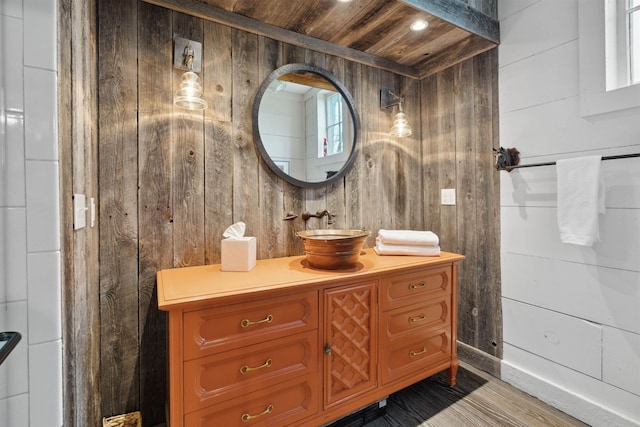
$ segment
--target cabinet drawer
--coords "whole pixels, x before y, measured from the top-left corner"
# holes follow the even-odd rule
[[[415,303],[419,301],[424,301],[438,296],[447,294],[451,292],[451,266],[445,266],[431,269],[385,277],[381,281],[381,302],[382,310],[387,310]]]
[[[381,349],[382,353],[382,380],[384,384],[403,376],[419,372],[422,377],[430,374],[425,371],[431,366],[435,366],[441,363],[449,361],[451,356],[451,337],[449,327],[438,331],[417,331],[398,340]]]
[[[269,299],[184,313],[184,359],[188,360],[236,348],[247,345],[274,339],[300,332],[316,329],[318,322],[318,302],[317,291],[307,293]]]
[[[383,342],[389,342],[403,335],[419,329],[426,330],[442,329],[450,324],[449,297],[447,296],[443,298],[438,298],[425,303],[416,304],[396,309],[381,313],[381,330],[383,334],[382,338]]]
[[[184,412],[190,412],[221,401],[245,395],[248,390],[257,390],[300,376],[317,372],[319,354],[318,350],[317,331],[312,331],[243,348],[189,361],[184,364]]]
[[[317,412],[319,407],[317,390],[320,389],[316,376],[309,376],[294,380],[277,384],[270,388],[247,394],[241,397],[188,414],[184,417],[184,426],[199,427],[270,426],[294,424],[298,421]]]

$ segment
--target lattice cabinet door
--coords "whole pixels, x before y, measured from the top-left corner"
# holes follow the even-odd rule
[[[377,386],[377,281],[326,290],[324,295],[325,325],[324,357],[325,407],[342,402],[348,398],[357,398],[357,395]]]

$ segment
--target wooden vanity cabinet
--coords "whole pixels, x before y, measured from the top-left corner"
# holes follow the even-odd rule
[[[442,370],[448,370],[450,384],[454,385],[458,362],[456,353],[457,263],[463,256],[444,252],[438,257],[377,256],[372,250],[365,250],[358,267],[347,271],[326,271],[309,268],[303,256],[259,261],[251,272],[221,272],[218,265],[163,270],[158,273],[158,302],[160,309],[168,311],[168,423],[169,427],[323,425]]]

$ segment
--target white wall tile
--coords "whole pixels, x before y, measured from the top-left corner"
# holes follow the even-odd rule
[[[500,21],[500,30],[502,42],[499,46],[499,66],[504,66],[574,40],[578,38],[578,0],[541,0]],[[553,13],[549,13],[549,8],[553,8]]]
[[[640,334],[640,272],[591,266],[574,262],[565,262],[554,259],[507,253],[502,254],[502,295],[507,298],[558,312],[597,323],[630,331]],[[614,347],[613,351],[620,351]]]
[[[640,370],[638,364],[638,358],[640,355],[640,334],[607,327],[603,327],[603,377],[604,381],[615,386],[640,396]]]
[[[578,48],[577,41],[573,41],[546,51],[539,54],[500,68],[499,79],[500,94],[499,98],[500,112],[509,112],[571,97],[577,96],[578,92],[577,66],[578,62]]]
[[[27,248],[29,252],[50,251],[56,251],[60,249],[60,232],[59,227],[60,221],[58,179],[58,162],[26,161],[27,177],[26,181],[27,189]]]
[[[5,109],[15,111],[23,111],[24,107],[23,98],[23,52],[21,48],[23,41],[23,20],[5,16],[0,16],[0,27],[2,34],[0,34],[0,60],[0,73],[4,78],[3,86],[5,97]]]
[[[28,332],[27,306],[26,301],[12,303],[0,304],[0,309],[3,313],[0,316],[0,331],[12,331],[19,332],[22,336],[21,340],[8,357],[0,366],[0,398],[26,393],[29,391]]]
[[[22,11],[23,5],[22,6],[23,0],[2,0],[0,3],[0,14],[5,15],[16,17],[22,17],[23,13]]]
[[[5,187],[0,198],[0,233],[6,283],[0,284],[0,292],[9,303],[0,304],[0,330],[19,330],[23,335],[22,341],[0,368],[0,425],[15,427],[61,426],[62,419],[60,315],[59,232],[59,200],[56,125],[56,16],[57,0],[0,0],[0,74],[2,78],[1,94],[4,100],[0,112],[8,118],[6,131],[7,143],[3,140],[4,157],[0,173],[0,183]],[[35,340],[57,339],[30,347],[29,326],[33,330]],[[31,268],[27,282],[27,247],[30,252]],[[20,128],[12,128],[12,116],[20,119]]]
[[[6,206],[10,207],[25,206],[25,168],[24,145],[24,122],[22,113],[7,113],[6,116],[5,154],[2,189],[0,189],[0,206]]]
[[[27,267],[26,258],[27,254],[26,243],[26,212],[24,208],[9,208],[5,210],[5,223],[0,223],[0,227],[3,227],[5,251],[6,281],[6,301],[17,301],[26,300],[27,296]]]
[[[24,93],[25,123],[25,150],[26,158],[30,160],[57,160],[58,156],[56,124],[57,120],[56,113],[56,74],[52,71],[26,67],[24,71],[25,86]]]
[[[502,302],[504,324],[503,329],[504,342],[535,354],[557,363],[598,379],[602,379],[601,364],[601,353],[602,333],[601,326],[570,316],[508,299],[503,297]]]
[[[30,66],[52,70],[56,70],[56,1],[50,0],[29,0],[24,3],[24,26],[30,30],[25,32],[24,37],[24,61],[26,66]]]
[[[30,346],[29,351],[30,366],[29,387],[30,427],[57,427],[62,426],[62,373],[61,350],[61,341],[57,341]]]
[[[61,291],[60,274],[60,252],[43,252],[28,254],[28,311],[30,344],[34,344],[61,339],[61,302],[60,295]]]
[[[15,396],[0,400],[0,425],[10,427],[29,427],[28,394],[23,394],[21,395]]]

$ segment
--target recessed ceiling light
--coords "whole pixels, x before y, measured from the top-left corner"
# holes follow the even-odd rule
[[[353,1],[351,0],[336,0],[339,2],[347,3]]]
[[[420,31],[425,29],[428,27],[428,23],[426,20],[420,19],[413,22],[410,27],[412,31]]]

